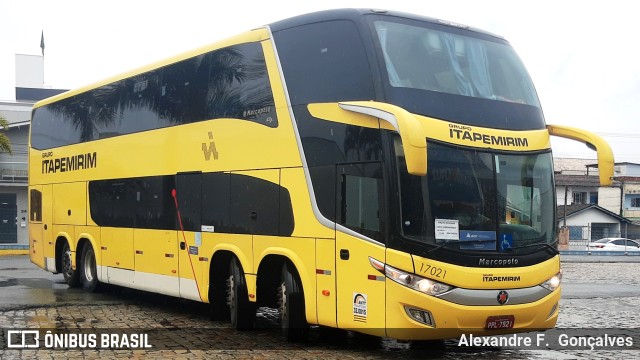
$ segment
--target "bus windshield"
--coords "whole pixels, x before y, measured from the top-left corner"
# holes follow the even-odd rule
[[[503,154],[465,149],[432,143],[428,143],[428,173],[423,177],[407,174],[400,138],[396,138],[395,145],[400,192],[402,232],[404,237],[426,244],[439,245],[452,241],[457,244],[446,248],[473,251],[524,252],[534,250],[536,245],[552,244],[555,240],[554,200],[551,153],[529,154]]]
[[[389,79],[391,86],[413,88],[481,98],[539,106],[532,84],[523,65],[511,47],[501,43],[427,28],[385,21],[376,21],[374,25],[380,42]]]
[[[545,129],[545,123],[535,89],[523,64],[507,41],[490,35],[436,22],[414,20],[390,16],[372,17],[371,28],[377,41],[378,61],[383,72],[383,82],[385,89],[385,101],[401,107],[413,113],[463,124],[511,130]]]

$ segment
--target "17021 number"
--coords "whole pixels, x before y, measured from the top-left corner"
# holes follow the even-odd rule
[[[437,278],[444,279],[446,276],[447,271],[446,270],[439,267],[432,266],[428,264],[422,262],[420,268],[419,272],[426,275],[430,275]]]

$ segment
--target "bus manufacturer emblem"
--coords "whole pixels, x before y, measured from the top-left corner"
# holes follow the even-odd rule
[[[506,291],[502,290],[499,292],[498,293],[497,298],[497,302],[501,305],[503,305],[507,303],[509,299],[509,295]]]
[[[213,137],[213,132],[209,131],[211,132],[208,132],[208,136],[210,141],[208,145],[208,147],[206,143],[202,143],[202,150],[206,161],[210,160],[211,156],[213,155],[214,160],[218,160],[218,153]]]

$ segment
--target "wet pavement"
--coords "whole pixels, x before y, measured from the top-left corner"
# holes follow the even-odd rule
[[[68,289],[61,275],[53,275],[32,265],[26,256],[0,257],[0,327],[3,332],[0,341],[0,359],[38,359],[57,358],[84,359],[157,358],[285,359],[381,359],[388,358],[411,359],[611,359],[627,359],[640,357],[640,337],[637,330],[640,326],[640,261],[614,262],[583,262],[575,258],[563,257],[563,293],[557,328],[564,329],[545,333],[549,339],[562,333],[584,333],[586,329],[596,329],[594,336],[619,335],[632,338],[632,346],[616,346],[594,350],[553,345],[551,350],[538,347],[480,346],[458,346],[458,340],[413,343],[367,337],[351,333],[331,333],[313,327],[308,343],[292,344],[283,341],[277,328],[277,312],[271,309],[259,309],[255,330],[241,332],[231,329],[227,322],[209,320],[207,305],[118,287],[109,287],[100,293],[86,293],[79,289]],[[43,348],[36,350],[6,349],[7,330],[39,329],[43,333],[49,329],[55,334],[72,334],[97,337],[98,347],[81,350],[55,350]],[[146,334],[153,348],[130,350],[101,349],[99,345],[101,335],[115,332],[129,334],[130,339],[137,334]]]

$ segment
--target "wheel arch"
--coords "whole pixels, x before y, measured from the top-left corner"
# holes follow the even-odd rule
[[[56,237],[54,249],[55,265],[56,269],[56,273],[62,272],[62,260],[63,250],[65,242],[68,244],[71,251],[75,253],[75,244],[69,241],[69,235],[66,233],[59,233]],[[72,256],[73,264],[74,269],[76,265],[75,263],[76,259]]]
[[[269,248],[261,255],[257,272],[257,299],[260,304],[272,301],[267,293],[274,281],[273,277],[277,277],[277,283],[279,286],[281,268],[286,262],[290,269],[296,272],[301,286],[305,301],[305,311],[308,324],[317,324],[316,301],[315,294],[316,290],[315,281],[315,268],[309,269],[298,254],[288,249],[282,248]],[[268,298],[262,300],[263,295]],[[275,290],[271,292],[275,294]]]

